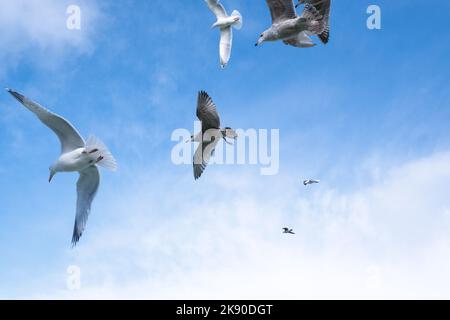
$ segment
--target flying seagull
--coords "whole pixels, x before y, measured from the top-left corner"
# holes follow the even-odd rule
[[[79,172],[79,178],[77,184],[77,196],[76,215],[72,241],[73,247],[78,242],[85,228],[91,209],[91,204],[95,196],[99,186],[100,176],[97,165],[113,170],[117,168],[116,161],[105,145],[99,140],[92,136],[85,142],[76,129],[65,119],[55,114],[17,92],[7,88],[6,90],[15,98],[38,117],[40,121],[52,130],[59,138],[61,145],[61,154],[59,158],[49,169],[50,170],[49,183],[57,172]]]
[[[242,28],[243,20],[242,15],[235,9],[229,17],[225,9],[221,3],[217,0],[205,0],[205,1],[210,9],[216,16],[217,20],[212,26],[212,28],[220,28],[220,65],[223,70],[229,61],[231,55],[232,41],[233,37],[232,30],[232,26],[238,30]]]
[[[229,127],[223,128],[220,127],[220,119],[215,104],[207,93],[201,90],[198,95],[197,108],[197,116],[202,124],[201,132],[196,135],[192,135],[189,141],[194,142],[200,142],[193,159],[194,177],[196,181],[201,176],[214,152],[216,146],[221,139],[230,144],[225,138],[236,139],[237,135],[235,131]]]
[[[286,234],[296,234],[292,231],[294,230],[286,227],[284,228],[283,229],[283,233]]]
[[[303,183],[306,187],[308,185],[316,184],[320,183],[320,180],[307,179],[309,180],[304,180]]]
[[[272,23],[271,27],[263,32],[260,36],[255,45],[256,47],[266,41],[275,41],[282,40],[285,44],[301,48],[306,48],[315,46],[309,35],[318,34],[324,29],[324,24],[326,23],[317,8],[309,3],[310,0],[305,0],[305,6],[301,16],[298,16],[295,9],[293,0],[265,0],[270,10],[272,19]]]
[[[329,27],[330,12],[331,4],[331,0],[299,0],[296,6],[296,8],[302,4],[308,4],[314,6],[319,13],[322,17],[323,24],[321,29],[307,35],[311,36],[316,34],[323,44],[327,44],[329,40],[330,26]]]

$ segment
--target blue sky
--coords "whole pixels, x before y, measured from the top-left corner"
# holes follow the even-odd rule
[[[107,144],[119,162],[119,172],[102,171],[102,186],[95,200],[85,234],[76,249],[69,249],[75,209],[75,174],[61,174],[48,185],[48,166],[58,157],[59,145],[54,135],[6,93],[0,94],[0,253],[0,298],[46,297],[71,298],[222,298],[425,297],[449,298],[450,236],[450,202],[447,191],[450,178],[450,108],[449,42],[446,27],[450,3],[441,0],[432,6],[421,1],[333,1],[330,44],[302,51],[276,42],[253,47],[258,35],[271,24],[265,1],[222,0],[228,10],[238,9],[244,17],[244,29],[235,32],[231,62],[225,70],[219,70],[218,31],[209,29],[215,19],[203,1],[128,0],[114,1],[1,0],[0,83],[21,92],[70,120],[85,137],[93,133]],[[197,91],[206,90],[216,102],[224,124],[237,128],[280,129],[280,174],[262,177],[257,166],[210,166],[200,181],[193,181],[191,165],[174,166],[170,159],[172,131],[178,128],[193,129]],[[366,29],[366,9],[372,3],[382,7],[382,29],[373,31]],[[78,4],[82,11],[81,31],[66,30],[66,7],[71,4]],[[82,272],[82,288],[78,291],[66,290],[66,268],[77,264]],[[322,180],[321,186],[305,190],[300,182],[304,177],[316,177]],[[283,225],[295,227],[297,236],[286,240],[279,232]],[[287,292],[282,285],[287,279],[294,284]]]

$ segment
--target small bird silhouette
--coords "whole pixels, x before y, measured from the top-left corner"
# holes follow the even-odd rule
[[[292,231],[294,230],[286,227],[284,228],[283,229],[283,233],[286,234],[296,234]]]
[[[320,183],[320,180],[307,179],[309,180],[304,180],[303,183],[306,187],[308,185],[316,184]]]

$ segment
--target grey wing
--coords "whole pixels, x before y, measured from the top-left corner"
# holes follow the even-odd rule
[[[78,132],[68,121],[61,117],[51,112],[37,103],[18,93],[10,89],[7,89],[8,92],[28,109],[36,115],[40,120],[43,123],[53,131],[58,137],[60,141],[61,145],[61,152],[63,153],[75,150],[75,149],[85,147],[85,142],[81,136]]]
[[[330,16],[331,0],[323,0],[318,4],[317,8],[322,15],[323,17],[323,31],[318,36],[321,41],[326,45],[329,41],[330,31],[330,27],[329,22]]]
[[[302,4],[309,4],[314,6],[320,13],[323,17],[329,16],[330,12],[331,4],[331,0],[300,0],[296,6],[296,7]]]
[[[272,23],[275,24],[285,20],[292,19],[296,18],[297,16],[295,9],[293,0],[266,0],[268,6],[270,10],[272,19]]]
[[[86,225],[91,209],[91,205],[94,198],[97,192],[100,182],[100,177],[98,169],[96,166],[92,166],[80,172],[80,176],[77,185],[77,201],[76,216],[72,240],[72,244],[74,247],[81,237]]]
[[[310,37],[303,31],[304,32],[301,32],[293,38],[287,39],[283,41],[285,44],[300,48],[305,48],[312,47],[315,45]]]
[[[227,13],[225,9],[221,3],[220,4],[219,0],[205,0],[205,1],[210,9],[216,16],[218,18],[223,18],[227,17]]]
[[[193,164],[194,176],[195,180],[199,179],[203,173],[206,168],[211,157],[217,144],[219,141],[219,139],[214,139],[214,140],[207,142],[202,142],[198,147],[194,155]]]
[[[317,10],[321,17],[322,26],[322,30],[318,35],[319,39],[325,44],[329,43],[330,28],[329,24],[331,5],[331,0],[300,0],[297,6],[301,4],[312,5]]]
[[[206,132],[209,129],[220,129],[220,118],[217,111],[216,107],[214,103],[207,93],[201,90],[198,95],[197,110],[197,115],[198,119],[202,122],[202,132]]]
[[[231,55],[232,41],[232,30],[231,26],[226,28],[222,28],[221,30],[220,45],[220,59],[221,67],[224,68],[228,63]]]

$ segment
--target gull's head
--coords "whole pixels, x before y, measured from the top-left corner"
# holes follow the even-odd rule
[[[57,172],[53,166],[52,165],[49,169],[50,174],[49,177],[49,183],[50,183]]]
[[[233,129],[229,127],[226,127],[224,131],[224,135],[226,138],[235,139],[239,136],[238,135],[237,132]]]
[[[268,32],[267,31],[263,31],[265,32],[261,33],[256,43],[255,42],[255,46],[259,46],[260,45],[267,40],[268,34]]]

